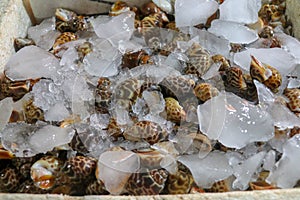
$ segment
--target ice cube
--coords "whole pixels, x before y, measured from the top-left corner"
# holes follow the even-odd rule
[[[134,12],[126,12],[116,16],[108,18],[105,18],[101,16],[94,19],[91,19],[91,23],[96,33],[99,38],[105,38],[112,42],[115,46],[117,46],[119,41],[123,41],[121,40],[127,41],[129,40],[134,30],[134,22],[135,16]]]
[[[120,58],[115,60],[109,60],[104,58],[100,58],[95,55],[96,54],[92,52],[85,56],[84,60],[83,61],[85,70],[91,75],[93,76],[104,77],[108,77],[116,75],[118,72],[118,66],[120,65],[121,61],[121,59]]]
[[[254,23],[258,21],[258,11],[260,10],[261,4],[261,0],[226,0],[221,4],[219,8],[220,12],[220,19],[222,20],[235,22],[240,23],[249,24]]]
[[[231,93],[220,93],[218,96],[211,99],[198,107],[198,114],[200,130],[211,139],[217,139],[224,145],[228,147],[240,149],[255,141],[267,141],[273,137],[273,133],[274,127],[272,118],[266,111],[262,110],[259,106],[253,105],[237,96]]]
[[[34,124],[36,125],[27,124],[23,122],[17,123],[11,123],[6,126],[2,132],[2,136],[1,140],[4,147],[12,152],[18,157],[28,157],[33,156],[39,153],[45,153],[51,150],[55,147],[66,144],[70,142],[75,132],[71,129],[67,128],[61,128],[56,126],[41,124]]]
[[[296,58],[298,59],[298,64],[300,60],[300,53],[298,49],[300,48],[300,44],[299,40],[293,37],[282,32],[280,33],[275,33],[275,37],[280,41],[283,48]]]
[[[108,151],[101,154],[98,161],[98,168],[97,172],[96,177],[103,182],[107,191],[114,195],[121,194],[128,180],[132,173],[136,172],[140,167],[140,161],[138,155],[130,151]]]
[[[1,112],[0,119],[0,131],[4,128],[9,121],[11,115],[13,110],[13,101],[12,97],[8,97],[0,101],[0,114]],[[0,133],[0,139],[1,137],[1,131]]]
[[[58,102],[60,103],[57,103],[51,107],[50,107],[48,111],[45,112],[44,116],[46,121],[60,121],[68,117],[69,116],[69,112],[65,106],[63,102]]]
[[[150,110],[150,113],[154,115],[161,113],[165,108],[165,102],[163,96],[160,92],[156,91],[144,91],[142,95],[143,98],[147,104]]]
[[[175,18],[176,26],[179,27],[192,26],[203,23],[206,23],[207,19],[217,11],[218,7],[219,7],[217,2],[213,0],[176,0],[175,5]]]
[[[68,128],[62,128],[55,126],[50,125],[46,125],[36,131],[32,136],[28,138],[28,142],[30,145],[32,149],[39,153],[46,153],[46,152],[51,150],[55,147],[69,143],[72,139],[75,133],[76,132],[72,129]]]
[[[242,163],[235,166],[233,166],[234,175],[236,176],[236,180],[233,183],[233,188],[242,190],[246,190],[248,188],[248,184],[250,181],[255,172],[256,172],[263,161],[264,158],[266,154],[267,153],[263,151],[256,154],[244,161]]]
[[[300,174],[299,161],[297,158],[300,152],[300,135],[295,135],[295,136],[289,139],[283,146],[283,154],[280,160],[276,163],[275,168],[271,171],[269,176],[266,180],[269,184],[274,184],[278,187],[283,188],[292,188],[297,182],[300,178]]]
[[[34,100],[34,104],[38,107],[42,109],[43,111],[47,111],[48,110],[57,103],[61,102],[64,100],[64,96],[62,92],[58,86],[53,83],[53,81],[45,79],[42,79],[34,85],[31,93],[33,94]]]
[[[36,45],[45,50],[50,50],[54,43],[57,37],[61,34],[60,32],[55,30],[55,18],[53,17],[48,19],[43,20],[40,24],[35,26],[29,27],[28,32],[28,37],[34,40]]]
[[[218,36],[223,37],[228,40],[232,43],[247,44],[251,43],[257,40],[258,36],[256,32],[250,29],[242,24],[234,22],[230,22],[221,20],[213,20],[211,24],[211,27],[207,30],[210,32]]]
[[[202,132],[207,135],[210,139],[215,140],[219,138],[221,133],[224,126],[225,118],[226,117],[225,108],[226,99],[225,96],[224,92],[222,95],[219,95],[213,98],[212,98],[203,104],[198,106],[197,112],[199,121],[199,127],[201,131]]]
[[[192,174],[196,183],[199,187],[207,188],[211,188],[212,184],[218,181],[223,180],[227,178],[233,174],[232,168],[231,168],[229,164],[228,159],[225,154],[225,153],[217,151],[216,151],[209,153],[205,158],[201,159],[200,159],[198,154],[186,155],[179,157],[178,161],[188,167]]]
[[[251,55],[253,56],[263,63],[267,64],[275,68],[281,73],[282,77],[283,77],[289,73],[295,68],[297,63],[296,59],[284,50],[280,48],[260,49],[250,48],[246,50],[235,54],[234,57],[234,62],[242,68],[246,70],[247,71],[249,71],[250,67],[251,59]]]
[[[276,158],[276,152],[274,150],[270,150],[266,155],[264,159],[264,161],[263,168],[268,171],[271,171],[273,168],[275,164]]]
[[[10,59],[6,65],[4,70],[7,77],[13,80],[18,80],[35,79],[43,77],[48,78],[54,77],[58,68],[59,70],[59,60],[52,54],[36,46],[27,46],[18,51],[16,54],[12,55]]]
[[[90,126],[94,127],[97,130],[106,129],[109,123],[110,116],[108,115],[110,114],[94,114],[90,115]]]

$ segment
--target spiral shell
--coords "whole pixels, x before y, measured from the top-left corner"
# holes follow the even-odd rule
[[[289,100],[289,102],[287,104],[289,108],[292,112],[299,113],[300,111],[300,89],[296,88],[290,88],[292,89],[287,88],[284,90],[284,94]]]
[[[52,156],[47,156],[43,157],[34,163],[31,167],[31,178],[36,186],[42,189],[50,189],[55,185],[55,181],[57,174],[60,169],[61,165],[61,161],[56,157]]]
[[[169,174],[166,185],[166,190],[168,194],[188,194],[191,189],[193,181],[193,177],[189,174],[183,171],[179,170],[174,174]]]
[[[1,171],[0,172],[0,192],[15,192],[17,188],[20,183],[20,176],[16,169],[7,167]]]
[[[162,169],[155,169],[151,170],[146,170],[146,172],[137,173],[133,173],[128,180],[126,187],[127,192],[131,195],[155,195],[159,194],[163,191],[168,176],[168,172],[166,170]]]
[[[185,120],[186,117],[186,113],[183,108],[176,99],[175,99],[171,97],[167,97],[169,98],[165,98],[165,108],[167,115],[167,120],[171,121],[175,123],[180,123],[180,122]]]
[[[194,93],[195,95],[200,101],[204,102],[218,95],[219,93],[218,89],[211,85],[212,84],[206,83],[201,83],[197,85],[196,85],[194,89]]]
[[[123,134],[126,139],[132,141],[141,141],[143,140],[151,144],[158,143],[156,142],[163,141],[166,137],[166,131],[161,128],[159,124],[149,121],[139,121],[132,126],[123,132],[125,133]]]

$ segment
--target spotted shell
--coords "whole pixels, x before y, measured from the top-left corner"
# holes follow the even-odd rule
[[[287,104],[290,110],[294,112],[299,113],[300,111],[300,89],[296,88],[288,89],[287,87],[284,91],[284,95],[289,99],[289,102]]]
[[[21,49],[26,46],[35,45],[35,43],[32,39],[26,38],[15,38],[14,41],[14,47],[16,52],[20,50]]]
[[[69,32],[65,32],[63,33],[59,36],[56,39],[53,46],[54,49],[61,45],[62,45],[68,42],[73,41],[78,39],[78,37],[75,33]]]
[[[122,14],[122,13],[130,11],[130,7],[128,6],[126,2],[120,1],[116,1],[111,7],[109,13],[110,16],[116,16]]]
[[[250,69],[251,78],[256,79],[265,85],[269,88],[274,92],[276,93],[282,82],[282,77],[279,71],[276,69],[268,65],[265,65],[260,62],[253,56],[251,56],[252,59]]]
[[[78,39],[78,37],[75,33],[71,32],[65,32],[61,33],[61,35],[57,37],[54,43],[53,47],[54,53],[55,55],[59,53],[62,49],[61,45],[62,45],[68,42],[74,41]]]
[[[27,101],[24,102],[23,107],[25,117],[25,121],[28,123],[35,123],[39,120],[44,120],[44,114],[42,110],[36,106],[35,107],[34,102],[33,98],[32,98]]]
[[[160,84],[161,89],[162,87],[162,92],[165,97],[172,97],[176,99],[186,99],[194,96],[193,91],[194,85],[195,87],[195,82],[191,79],[186,78],[181,76],[169,76],[165,78],[164,79]]]
[[[218,192],[222,193],[220,192],[227,192],[231,191],[231,185],[230,187],[231,182],[228,179],[222,180],[214,183],[211,188],[205,190],[208,192],[214,192],[214,193]]]
[[[186,54],[188,57],[187,67],[185,68],[184,72],[187,74],[195,74],[199,76],[200,77],[206,73],[212,64],[212,60],[210,55],[209,52],[204,49],[201,45],[197,43],[193,43],[193,45],[187,50]]]
[[[272,38],[274,36],[274,32],[273,27],[269,26],[264,26],[259,32],[259,34],[258,32],[260,38]]]
[[[22,183],[19,187],[17,191],[18,193],[35,194],[45,194],[50,191],[46,190],[36,187],[34,183],[31,179],[28,179],[23,182]]]
[[[104,77],[100,77],[98,81],[97,87],[95,91],[95,105],[97,110],[101,113],[108,113],[108,110],[110,106],[112,96],[111,87],[111,82],[109,78]]]
[[[164,169],[155,169],[151,170],[146,170],[146,172],[137,173],[133,173],[128,180],[127,184],[126,185],[126,189],[129,195],[155,195],[159,194],[163,191],[168,176],[168,172]]]
[[[122,60],[122,66],[123,68],[127,68],[131,69],[137,66],[147,64],[153,64],[153,60],[151,58],[144,50],[139,50],[141,51],[133,52],[128,52],[123,55]]]
[[[117,123],[117,122],[115,118],[110,118],[109,123],[107,129],[107,133],[108,135],[113,137],[116,141],[119,137],[122,137],[123,133],[123,132],[120,127]]]
[[[168,194],[188,194],[192,186],[193,181],[193,177],[189,174],[183,171],[179,170],[174,174],[169,174],[166,184],[166,190]]]
[[[125,106],[128,108],[128,106],[132,105],[132,103],[136,101],[137,98],[141,91],[141,87],[143,83],[144,82],[135,78],[129,78],[119,84],[118,84],[114,90],[114,98],[116,102],[120,105]]]
[[[257,80],[262,83],[267,80],[270,74],[270,73],[264,65],[258,60],[253,56],[251,56],[251,57],[250,74],[252,78]]]
[[[43,157],[34,163],[31,167],[31,178],[36,186],[42,189],[51,189],[55,184],[55,179],[59,170],[60,170],[61,166],[62,165],[60,160],[56,157],[52,156],[47,156]]]
[[[63,166],[58,174],[57,182],[61,184],[75,184],[82,183],[86,181],[90,181],[89,180],[94,177],[92,175],[95,173],[97,162],[95,158],[84,156],[76,156],[68,159]]]
[[[79,45],[79,46],[76,47],[76,49],[78,53],[79,59],[82,61],[86,55],[93,51],[92,46],[93,45],[89,42],[84,42],[84,43]]]
[[[162,141],[165,139],[167,134],[166,131],[161,128],[159,124],[149,121],[139,121],[132,126],[128,128],[128,129],[124,131],[123,135],[125,138],[126,139],[132,141],[141,141],[143,140],[151,144],[158,143],[156,142]]]
[[[108,193],[105,189],[105,185],[100,181],[95,180],[88,184],[88,185],[85,190],[85,194],[88,195],[101,195],[108,194]]]
[[[212,84],[206,83],[200,83],[195,86],[194,91],[195,96],[201,101],[204,102],[218,95],[219,93],[218,89],[211,85]]]
[[[12,97],[14,101],[16,101],[20,99],[31,90],[35,82],[30,80],[26,81],[12,81],[3,74],[1,74],[0,77],[0,100],[1,100],[7,97]]]
[[[0,192],[15,192],[17,188],[20,183],[20,177],[16,169],[7,167],[8,168],[3,169],[0,173]]]
[[[238,67],[231,67],[227,69],[226,68],[224,76],[222,76],[223,82],[224,80],[224,85],[227,90],[232,90],[234,93],[234,91],[245,90],[247,89],[247,85],[244,79],[242,70]]]
[[[69,144],[70,146],[73,150],[78,152],[79,153],[85,154],[89,152],[82,141],[81,138],[77,132],[76,131],[70,143]]]
[[[180,123],[180,122],[185,120],[186,116],[186,113],[183,108],[176,99],[175,99],[171,97],[167,97],[169,98],[165,98],[165,108],[167,116],[167,120],[171,121],[175,123]]]

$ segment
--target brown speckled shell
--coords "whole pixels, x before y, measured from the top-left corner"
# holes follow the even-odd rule
[[[287,104],[290,110],[294,112],[298,112],[299,114],[300,110],[300,89],[296,88],[290,89],[286,88],[288,89],[285,89],[284,94],[289,100],[289,102]]]
[[[151,144],[158,143],[156,142],[163,141],[166,137],[166,132],[156,123],[148,121],[139,121],[132,126],[123,132],[125,133],[123,134],[126,139],[132,141],[141,141],[143,140]]]
[[[196,85],[194,89],[194,93],[195,95],[200,101],[204,102],[218,95],[219,93],[218,89],[211,85],[212,84],[206,83],[201,83],[197,85]]]
[[[132,195],[155,195],[160,194],[163,190],[165,186],[165,182],[166,182],[168,176],[168,172],[166,170],[162,169],[155,169],[145,172],[137,173],[133,173],[129,179],[126,185],[126,189],[129,194]]]
[[[180,122],[185,120],[186,116],[186,113],[183,108],[176,99],[175,99],[171,97],[167,97],[169,98],[165,98],[165,108],[167,116],[167,120],[171,121],[175,123],[180,123]]]

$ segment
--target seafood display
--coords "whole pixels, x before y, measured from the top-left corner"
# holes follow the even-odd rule
[[[27,38],[15,38],[14,45],[16,52],[7,63],[0,78],[0,193],[62,194],[75,196],[92,195],[124,195],[199,194],[206,192],[225,192],[247,190],[264,190],[299,187],[300,174],[298,156],[300,152],[300,56],[300,42],[292,36],[292,26],[285,15],[285,0],[253,0],[244,12],[233,13],[232,5],[242,6],[248,1],[226,0],[192,1],[185,3],[180,0],[153,0],[139,7],[130,6],[124,1],[113,2],[107,15],[88,16],[63,8],[57,8],[54,17],[44,20],[38,25],[29,28]],[[282,177],[283,172],[287,174],[286,178]],[[198,8],[201,12],[194,13]]]

